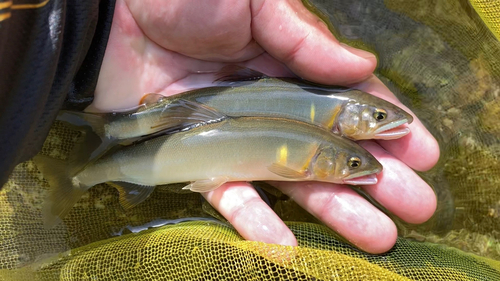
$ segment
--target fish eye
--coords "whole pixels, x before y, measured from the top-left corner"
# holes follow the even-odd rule
[[[357,157],[351,157],[348,162],[349,167],[352,168],[358,168],[361,164],[361,159]]]
[[[387,112],[385,110],[381,109],[376,109],[373,116],[374,116],[374,118],[378,121],[382,121],[386,119],[387,117]]]

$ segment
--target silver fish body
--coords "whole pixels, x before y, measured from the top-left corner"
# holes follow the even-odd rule
[[[145,95],[145,101],[136,111],[124,113],[93,114],[63,111],[59,116],[60,120],[81,125],[90,125],[101,138],[102,143],[93,154],[92,159],[111,145],[118,143],[128,143],[144,136],[152,136],[168,132],[174,132],[221,121],[228,117],[270,117],[290,119],[309,123],[353,140],[372,139],[396,139],[409,133],[409,129],[399,126],[413,121],[412,116],[398,107],[384,100],[359,90],[340,87],[332,87],[314,84],[302,80],[290,78],[269,78],[258,72],[247,69],[239,69],[244,75],[228,75],[218,82],[219,86],[198,89],[167,97],[156,94]]]
[[[389,102],[359,90],[340,87],[331,87],[305,83],[292,79],[263,78],[253,82],[235,82],[241,85],[224,89],[220,87],[197,90],[178,95],[178,98],[193,101],[215,109],[225,115],[234,117],[249,116],[284,118],[304,122],[319,126],[340,135],[354,140],[373,139],[390,139],[402,137],[410,131],[406,128],[395,130],[394,134],[384,133],[403,124],[413,122],[413,117],[402,109]]]
[[[193,182],[219,179],[220,182],[233,181],[276,180],[317,180],[338,183],[348,183],[349,179],[379,172],[382,168],[376,159],[358,145],[304,123],[278,119],[238,118],[207,125],[188,131],[158,137],[132,146],[126,147],[110,155],[102,157],[75,176],[74,180],[86,186],[92,186],[99,183],[111,181],[120,181],[150,186],[189,181]],[[322,178],[310,165],[314,165],[321,150],[327,159],[318,159],[332,162]],[[278,174],[269,168],[276,164],[283,166],[303,176],[297,176]],[[357,157],[361,162],[360,167],[348,168],[348,160]]]
[[[228,118],[216,123],[208,124],[186,131],[159,136],[136,144],[109,151],[101,157],[77,169],[67,167],[67,164],[44,156],[38,156],[34,158],[37,165],[47,179],[52,189],[51,196],[47,201],[49,224],[57,217],[63,217],[86,191],[94,185],[106,182],[117,187],[120,193],[120,203],[126,207],[135,206],[147,198],[155,186],[181,182],[192,182],[184,188],[199,192],[210,191],[229,181],[250,181],[265,180],[288,181],[319,181],[344,184],[373,184],[377,182],[376,176],[382,169],[381,164],[368,152],[353,142],[309,124],[285,119],[261,118]]]
[[[222,117],[207,113],[212,110],[226,116],[235,117],[246,117],[250,116],[283,118],[310,123],[354,140],[371,139],[389,139],[401,137],[409,132],[406,128],[390,134],[384,132],[406,123],[411,123],[413,119],[411,115],[391,103],[359,90],[352,89],[316,86],[302,83],[293,83],[274,78],[263,78],[256,81],[233,82],[227,86],[209,87],[186,92],[174,96],[161,98],[156,104],[146,105],[144,110],[136,113],[125,115],[115,115],[117,118],[107,124],[107,135],[115,138],[122,139],[155,133],[160,128],[164,129],[178,125],[174,122],[163,122],[171,115],[169,107],[175,108],[179,102],[188,101],[194,104],[202,105],[201,111],[194,110],[190,120],[202,120],[218,119]],[[178,118],[179,122],[187,122],[181,118]]]

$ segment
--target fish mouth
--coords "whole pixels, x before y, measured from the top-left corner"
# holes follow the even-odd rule
[[[407,119],[400,119],[402,120],[395,121],[385,125],[375,130],[374,134],[373,139],[377,139],[388,140],[397,139],[402,137],[410,133],[410,129],[407,127],[403,127],[404,124],[409,123]]]
[[[368,174],[370,175],[365,175],[356,177],[354,178],[342,180],[344,184],[357,185],[372,185],[377,183],[378,181],[376,174]]]
[[[360,185],[367,185],[376,184],[378,181],[376,174],[377,175],[380,171],[381,173],[381,169],[376,169],[378,170],[365,171],[353,174],[345,178],[344,177],[343,184]]]

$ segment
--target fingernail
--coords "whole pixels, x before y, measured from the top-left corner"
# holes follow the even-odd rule
[[[376,56],[373,54],[369,52],[359,49],[355,48],[344,43],[340,43],[341,46],[346,50],[355,55],[363,58],[373,60],[371,59],[376,60]]]

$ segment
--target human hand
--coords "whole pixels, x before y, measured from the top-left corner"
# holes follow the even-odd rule
[[[376,57],[368,53],[340,44],[318,18],[305,9],[300,1],[267,1],[263,0],[229,1],[225,0],[201,1],[188,0],[163,2],[157,0],[139,1],[117,0],[111,33],[96,89],[94,102],[87,110],[104,112],[137,106],[144,94],[152,92],[171,95],[194,88],[208,86],[214,79],[214,73],[227,64],[238,63],[266,73],[271,76],[283,76],[289,74],[289,70],[305,79],[324,84],[339,85],[350,85],[390,101],[408,111],[372,73],[376,65]],[[429,170],[437,161],[440,152],[437,143],[418,119],[414,117],[414,122],[409,125],[411,133],[400,139],[388,141],[364,141],[360,143],[385,166],[376,185],[361,187],[396,216],[410,223],[421,223],[430,218],[436,207],[436,198],[431,188],[411,170]],[[397,232],[395,225],[387,216],[346,186],[317,182],[275,182],[275,186],[295,200],[301,206],[361,249],[375,254],[389,250],[395,243]],[[245,239],[287,245],[298,245],[295,237],[277,215],[262,200],[249,183],[231,182],[203,195],[236,229]]]

